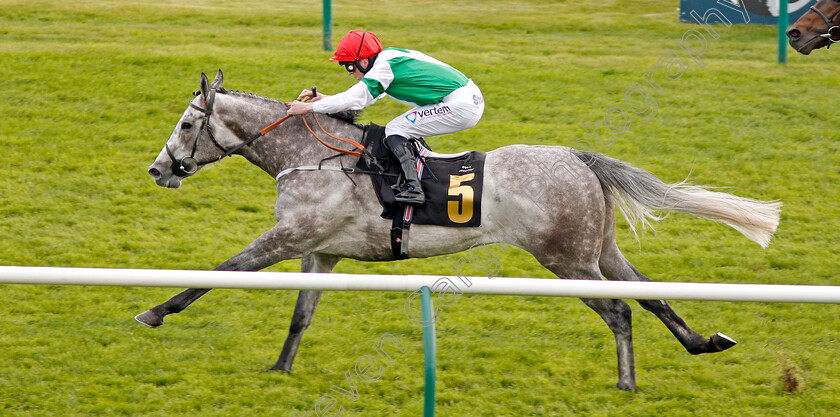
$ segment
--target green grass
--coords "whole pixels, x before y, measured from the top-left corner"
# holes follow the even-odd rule
[[[619,243],[628,259],[653,279],[675,281],[838,285],[840,147],[836,115],[836,51],[819,50],[807,58],[789,50],[789,65],[776,65],[776,27],[716,26],[721,39],[708,41],[702,70],[676,45],[685,31],[700,27],[677,23],[676,1],[593,2],[479,1],[455,2],[335,2],[336,38],[356,27],[374,31],[389,45],[419,49],[461,68],[480,85],[488,100],[484,118],[477,128],[431,141],[436,150],[490,149],[513,143],[569,145],[586,138],[580,124],[598,122],[610,107],[623,105],[624,95],[668,50],[680,53],[689,66],[678,80],[661,82],[657,116],[646,122],[637,117],[609,148],[597,144],[595,149],[646,169],[670,183],[685,179],[753,198],[782,200],[785,204],[778,233],[767,251],[719,224],[674,214],[637,238],[619,220]],[[157,187],[146,173],[197,86],[200,73],[224,69],[227,87],[288,100],[313,84],[326,93],[345,90],[352,83],[321,48],[320,2],[175,2],[0,0],[0,150],[0,265],[191,269],[212,269],[272,226],[273,180],[239,157],[201,171],[175,191]],[[290,374],[264,373],[279,353],[297,294],[292,291],[215,290],[156,330],[140,327],[131,317],[177,293],[174,289],[5,285],[0,288],[0,416],[292,415],[314,410],[315,401],[335,385],[346,386],[344,374],[385,332],[395,335],[407,348],[375,383],[358,382],[359,400],[338,396],[347,416],[421,415],[423,381],[421,330],[404,318],[404,293],[327,293]],[[836,360],[840,331],[837,306],[757,303],[672,302],[678,312],[700,333],[723,331],[742,343],[726,353],[693,357],[685,352],[659,321],[634,304],[638,393],[616,391],[614,340],[602,321],[577,300],[532,297],[464,296],[445,309],[438,325],[438,416],[660,416],[826,416],[840,408],[840,363]],[[343,260],[337,272],[446,275],[460,255],[436,258],[372,264]],[[501,259],[503,276],[551,276],[522,251],[508,251]],[[383,124],[405,107],[385,99],[365,112],[364,119]],[[794,393],[783,390],[786,373],[800,383]],[[298,270],[298,260],[271,267],[276,271]]]

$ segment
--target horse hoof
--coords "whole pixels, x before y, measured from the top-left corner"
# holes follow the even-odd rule
[[[721,333],[717,333],[712,335],[710,339],[711,342],[718,351],[724,351],[734,346],[738,343],[731,338]]]
[[[154,313],[150,310],[149,310],[134,317],[136,321],[140,323],[149,327],[154,328],[163,325],[163,318]]]
[[[292,365],[279,362],[265,372],[274,371],[279,371],[287,374],[291,373],[291,366]]]
[[[620,380],[617,384],[616,387],[617,389],[625,391],[635,392],[637,389],[635,382],[636,381],[624,381]]]

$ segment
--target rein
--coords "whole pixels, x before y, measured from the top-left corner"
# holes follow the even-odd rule
[[[232,156],[236,152],[242,148],[249,145],[292,117],[294,115],[287,115],[261,130],[245,141],[228,150],[227,150],[218,142],[210,129],[209,119],[212,114],[217,89],[213,88],[209,93],[207,110],[189,102],[191,107],[205,114],[205,117],[201,125],[189,157],[177,159],[167,143],[165,149],[172,162],[172,171],[176,176],[184,177],[194,174],[200,166],[219,161],[226,157]],[[219,148],[223,153],[217,160],[202,162],[195,161],[195,154],[201,133],[206,130],[208,136],[215,146]],[[343,149],[329,145],[318,136],[309,125],[304,114],[301,117],[308,131],[322,144],[329,149],[345,154],[361,157],[361,152]],[[365,149],[363,145],[354,140],[333,135],[326,131],[318,120],[317,116],[313,112],[313,117],[318,127],[327,135],[332,138],[343,141],[354,146],[361,151]]]
[[[330,149],[341,153],[361,157],[361,153],[359,152],[346,150],[332,146],[323,141],[310,127],[304,115],[302,115],[303,122],[307,129],[321,144]],[[343,141],[354,146],[358,149],[363,151],[366,148],[361,144],[351,139],[336,136],[331,134],[325,130],[318,120],[314,112],[313,117],[319,128],[327,135],[332,138]]]

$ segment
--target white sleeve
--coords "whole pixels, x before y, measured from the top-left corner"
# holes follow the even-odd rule
[[[366,84],[362,82],[359,82],[346,91],[330,96],[325,97],[313,103],[313,111],[321,113],[334,113],[346,110],[360,110],[374,103],[378,98],[373,97],[369,91]]]

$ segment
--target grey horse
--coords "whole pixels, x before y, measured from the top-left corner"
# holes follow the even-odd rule
[[[486,155],[480,228],[466,228],[414,225],[411,230],[410,256],[420,258],[461,252],[478,244],[507,243],[526,250],[558,277],[595,280],[650,281],[623,256],[616,243],[615,205],[632,224],[657,219],[656,210],[674,210],[727,224],[766,248],[778,224],[781,203],[748,199],[684,184],[668,185],[646,171],[603,155],[564,147],[511,145],[494,150]],[[232,150],[277,179],[276,225],[236,255],[219,265],[216,270],[257,271],[284,260],[302,258],[302,272],[331,272],[342,257],[366,261],[394,260],[390,243],[390,221],[379,217],[381,209],[369,180],[362,175],[333,171],[289,171],[296,167],[317,165],[334,153],[309,136],[301,117],[293,117],[255,141],[252,135],[286,114],[286,104],[258,96],[225,91],[220,70],[212,83],[202,73],[199,90],[148,172],[160,186],[174,188],[205,163],[218,160]],[[599,314],[616,336],[618,362],[618,389],[636,390],[630,306],[621,299],[582,299],[585,304]],[[705,337],[692,330],[665,300],[638,300],[643,307],[657,316],[691,354],[724,351],[736,342],[720,333]],[[287,340],[273,370],[289,371],[305,329],[310,325],[321,291],[300,291]],[[161,326],[166,315],[182,311],[210,289],[189,289],[136,317],[139,322],[152,327]],[[321,115],[321,125],[332,134],[358,141],[364,136],[362,127],[347,121]],[[325,167],[355,166],[358,156],[343,155],[323,163]],[[516,213],[518,217],[514,228],[501,213]],[[347,176],[357,177],[354,185]]]

